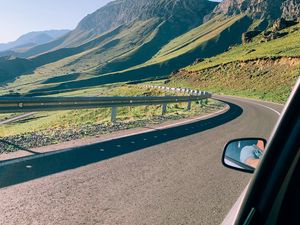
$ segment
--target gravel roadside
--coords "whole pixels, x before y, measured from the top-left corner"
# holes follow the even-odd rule
[[[108,134],[120,131],[160,124],[170,121],[178,120],[183,119],[187,119],[193,117],[190,115],[165,115],[163,116],[155,116],[150,119],[130,121],[128,122],[117,122],[113,124],[101,124],[85,125],[78,127],[74,127],[65,129],[59,128],[49,128],[49,129],[37,132],[30,132],[20,135],[11,136],[5,137],[0,138],[0,155],[3,154],[15,152],[21,150],[30,151],[29,149],[41,147],[70,141],[102,135]],[[203,115],[209,114],[220,110],[226,107],[222,104],[214,104],[216,105],[211,105],[205,109]]]

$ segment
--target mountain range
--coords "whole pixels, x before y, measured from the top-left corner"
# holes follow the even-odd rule
[[[300,0],[225,0],[220,3],[203,0],[117,0],[110,3],[84,18],[74,30],[55,40],[34,47],[22,52],[12,51],[4,57],[0,58],[0,82],[5,83],[12,82],[8,87],[27,94],[46,94],[72,90],[79,88],[118,82],[127,82],[158,77],[167,76],[181,68],[190,65],[196,60],[200,61],[204,58],[211,57],[226,51],[233,46],[242,43],[242,34],[248,31],[268,29],[278,18],[295,19],[300,16]],[[33,85],[25,88],[17,88],[29,82]]]
[[[47,43],[61,37],[69,32],[71,30],[49,30],[45,31],[40,31],[32,32],[25,34],[21,36],[16,40],[8,43],[1,43],[0,46],[0,52],[6,51],[10,50],[12,54],[12,52],[24,52],[35,46]],[[7,53],[1,53],[4,54],[9,54]]]
[[[218,14],[221,14],[229,16],[244,13],[250,16],[254,19],[257,19],[273,21],[281,17],[287,19],[292,19],[296,18],[300,16],[300,0],[224,0],[219,4],[207,18],[210,18]]]

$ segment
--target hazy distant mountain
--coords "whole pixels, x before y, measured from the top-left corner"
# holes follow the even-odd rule
[[[31,32],[23,35],[16,40],[8,43],[4,43],[0,44],[0,51],[4,51],[11,50],[19,52],[21,52],[38,45],[44,44],[54,40],[60,37],[61,37],[69,32],[69,30],[50,30],[46,31],[43,31]]]

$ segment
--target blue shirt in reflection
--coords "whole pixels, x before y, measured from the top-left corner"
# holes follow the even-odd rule
[[[258,145],[250,145],[252,146],[247,146],[243,147],[240,155],[240,161],[243,163],[247,163],[245,162],[249,159],[259,159],[261,158],[263,153],[261,149],[256,146]]]

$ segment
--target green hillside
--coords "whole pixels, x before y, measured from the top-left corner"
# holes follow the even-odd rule
[[[203,50],[205,48],[204,44],[207,44],[209,40],[216,39],[214,40],[221,39],[225,39],[222,36],[222,32],[229,28],[244,17],[242,14],[238,16],[228,17],[221,16],[217,16],[217,17],[198,27],[174,39],[166,45],[150,60],[146,64],[152,64],[164,62],[170,60],[193,50],[199,47],[199,46],[203,46]],[[210,51],[210,52],[205,53],[213,55],[215,52]]]
[[[117,44],[106,51],[99,52],[100,45],[111,43],[112,42],[100,42],[97,47],[82,52],[43,66],[38,68],[31,74],[23,76],[7,88],[23,93],[36,94],[46,93],[44,94],[55,93],[61,91],[71,91],[79,88],[119,82],[125,82],[144,79],[159,76],[167,76],[175,70],[179,69],[193,63],[196,58],[209,57],[225,51],[230,45],[241,42],[240,36],[251,24],[251,20],[242,14],[241,16],[225,17],[219,16],[205,24],[198,27],[170,41],[164,34],[170,26],[164,22],[155,29],[152,27],[157,26],[158,20],[152,20],[136,23],[130,30],[126,29],[121,29],[113,35],[114,40],[120,40]],[[49,55],[55,55],[55,52],[34,58],[33,61],[49,60]],[[142,41],[141,45],[134,48],[129,43]],[[143,36],[148,38],[142,40]],[[235,38],[230,38],[233,34]],[[34,85],[24,85],[30,83]],[[102,36],[111,34],[108,33]]]
[[[282,64],[288,66],[287,72],[296,65],[297,61],[290,66],[290,62],[269,60],[264,58],[293,57],[298,56],[299,46],[299,35],[298,26],[282,31],[289,32],[287,36],[272,41],[264,42],[262,35],[246,45],[238,46],[242,41],[242,34],[248,31],[269,28],[275,20],[281,17],[292,18],[297,17],[298,13],[287,0],[283,2],[276,0],[276,5],[272,0],[265,1],[261,5],[259,0],[241,1],[225,0],[218,5],[207,0],[162,0],[158,1],[138,0],[117,0],[85,17],[76,28],[65,36],[52,42],[34,48],[27,52],[30,57],[26,59],[14,58],[0,58],[0,85],[2,84],[0,95],[20,95],[32,96],[53,94],[109,84],[134,82],[168,77],[179,70],[190,73],[197,73],[204,70],[214,70],[215,74],[234,63],[240,65],[240,61],[249,65],[251,60],[263,59],[267,63]],[[218,83],[213,87],[208,85],[201,86],[218,92]],[[262,89],[258,96],[267,96]],[[262,63],[256,70],[260,71],[264,69]],[[255,93],[251,88],[249,93]],[[249,10],[244,6],[251,6]],[[186,70],[180,70],[186,66]],[[282,71],[279,67],[277,71]]]
[[[0,65],[0,69],[3,73],[0,76],[0,84],[18,78],[15,82],[8,85],[2,93],[8,90],[25,93],[33,89],[47,89],[55,87],[60,83],[71,82],[72,78],[76,77],[75,81],[82,79],[87,79],[93,77],[101,77],[104,75],[118,73],[146,62],[152,58],[161,48],[175,38],[198,26],[203,22],[203,17],[213,10],[217,3],[214,3],[207,0],[186,0],[182,1],[170,0],[161,0],[154,3],[146,0],[130,0],[126,1],[115,1],[87,16],[78,24],[77,28],[65,36],[52,42],[37,47],[32,49],[23,55],[30,58],[24,61],[20,70],[12,71],[5,65],[5,61]],[[18,58],[8,62],[13,65],[17,63]],[[50,83],[54,80],[61,82],[54,83]],[[87,85],[76,85],[82,87]],[[119,82],[117,79],[112,82]]]
[[[171,79],[171,85],[176,86],[190,86],[205,89],[216,93],[220,93],[247,96],[278,102],[285,102],[290,93],[291,89],[300,73],[300,24],[283,30],[280,32],[289,32],[286,36],[273,40],[267,42],[263,42],[263,34],[259,35],[251,42],[245,45],[240,45],[232,47],[232,49],[222,54],[206,59],[202,62],[187,67],[176,74]]]
[[[188,67],[187,70],[192,71],[198,71],[204,69],[226,64],[231,62],[238,61],[246,61],[269,57],[269,58],[292,57],[296,57],[300,56],[300,26],[299,24],[292,27],[283,30],[280,32],[288,32],[288,35],[268,42],[262,42],[263,38],[262,34],[255,38],[254,41],[244,45],[235,46],[229,51],[211,58],[207,59],[203,62]]]

